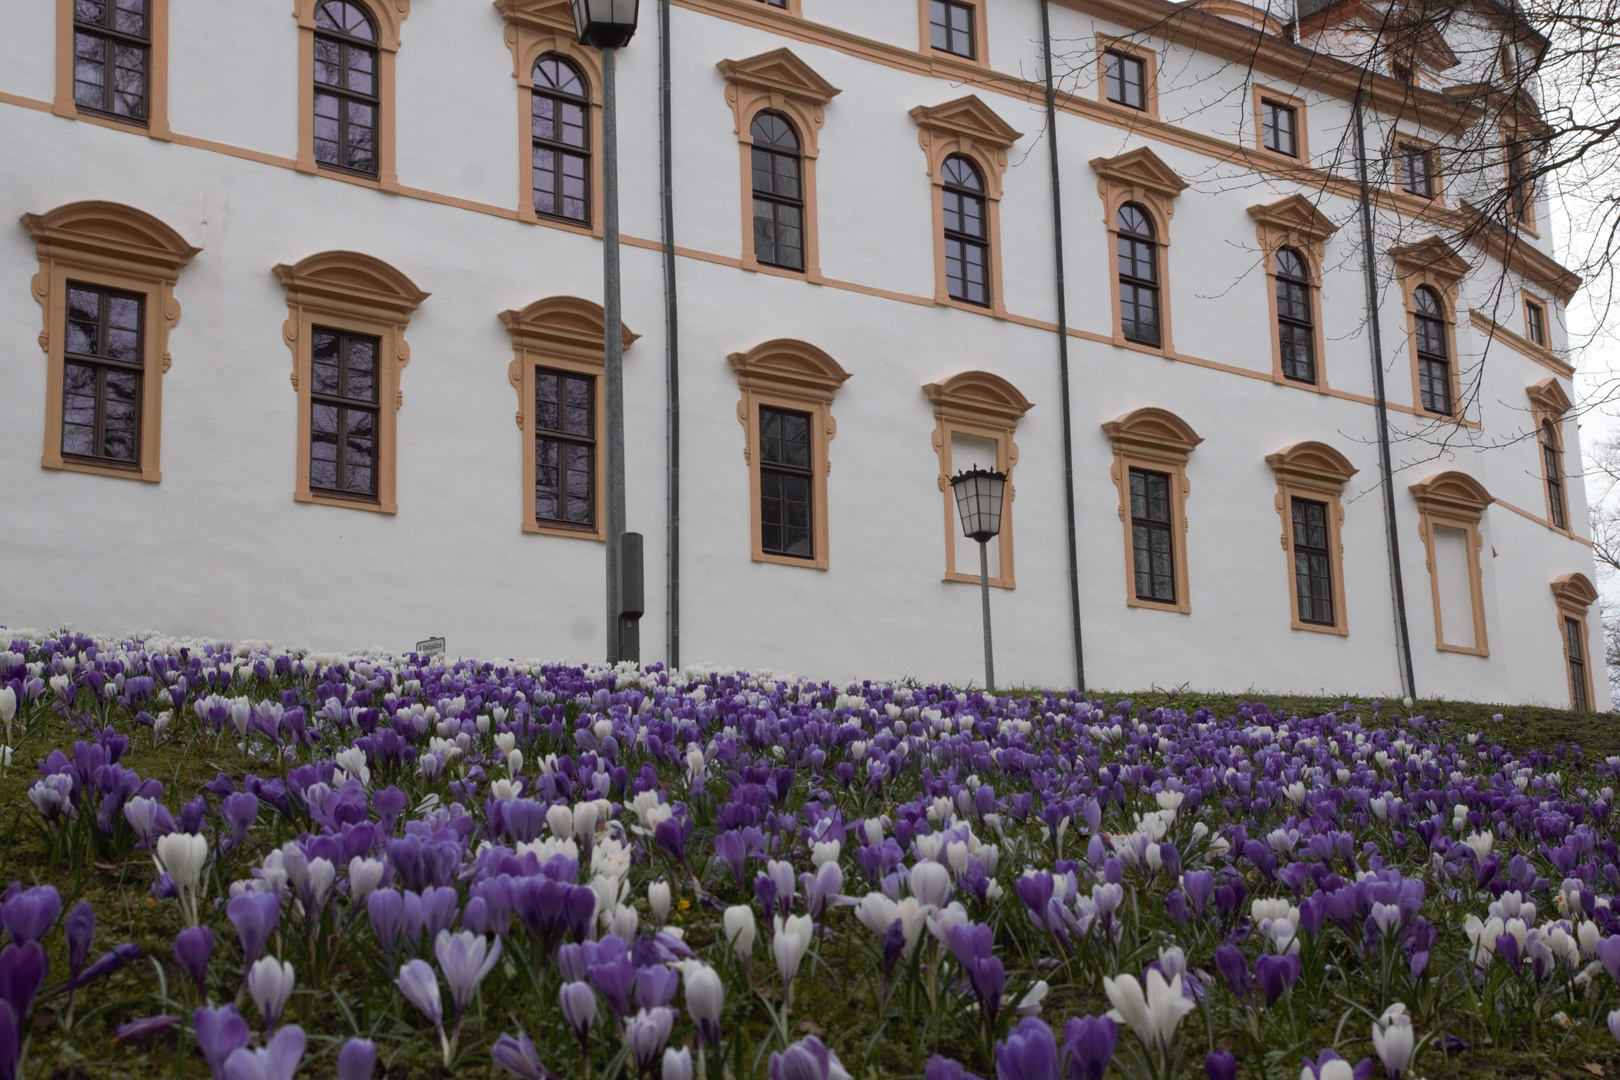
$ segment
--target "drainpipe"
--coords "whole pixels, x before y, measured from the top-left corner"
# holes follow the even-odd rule
[[[1416,698],[1416,691],[1400,557],[1382,354],[1377,273],[1362,95],[1359,89],[1353,105],[1357,156],[1366,294],[1366,307],[1373,374],[1383,501],[1396,637],[1403,696]]]
[[[1064,465],[1064,482],[1068,551],[1069,595],[1074,654],[1075,686],[1082,694],[1085,689],[1081,609],[1079,600],[1078,563],[1069,362],[1067,333],[1066,294],[1060,188],[1060,171],[1057,138],[1053,59],[1048,0],[1041,0],[1041,12],[1046,82],[1047,137],[1049,146],[1058,324],[1057,328],[1061,395]]]
[[[666,525],[667,589],[666,609],[667,665],[670,671],[680,667],[680,415],[677,290],[673,213],[670,0],[659,0],[660,53],[660,93],[661,209],[666,328],[666,428],[667,450],[666,483],[667,521]]]

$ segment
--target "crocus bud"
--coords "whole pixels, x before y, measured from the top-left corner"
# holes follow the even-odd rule
[[[671,888],[667,881],[660,879],[649,883],[647,890],[648,904],[657,925],[662,926],[667,920],[671,905]]]
[[[678,1051],[674,1048],[665,1048],[662,1061],[662,1080],[692,1080],[693,1072],[692,1056],[689,1048],[683,1046]]]
[[[356,1038],[347,1040],[338,1054],[337,1065],[337,1080],[373,1080],[377,1058],[376,1046],[371,1040]]]
[[[748,905],[738,905],[726,908],[723,917],[723,923],[726,939],[731,945],[738,958],[745,960],[750,956],[753,944],[757,934],[757,928],[752,910]]]

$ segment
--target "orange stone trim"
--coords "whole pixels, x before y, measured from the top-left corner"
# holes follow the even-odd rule
[[[990,579],[990,585],[1008,589],[1015,588],[1012,508],[1017,492],[1010,476],[1020,456],[1015,439],[1017,423],[1033,405],[1007,380],[986,371],[967,371],[922,388],[932,403],[936,424],[931,440],[939,462],[938,486],[943,495],[945,544],[945,580],[978,584],[978,577],[956,571],[956,546],[960,530],[954,493],[950,485],[951,474],[963,467],[952,461],[952,437],[956,432],[988,440],[996,446],[995,470],[1010,474],[1005,493],[1001,532],[998,536],[998,575]]]
[[[1576,688],[1573,682],[1564,619],[1573,619],[1579,623],[1583,642],[1587,642],[1587,654],[1584,658],[1585,683],[1584,698],[1590,708],[1594,700],[1592,671],[1594,658],[1591,653],[1587,616],[1592,604],[1598,601],[1598,593],[1592,582],[1581,572],[1561,574],[1551,582],[1558,618],[1558,631],[1572,708],[1577,699]]]
[[[172,136],[168,115],[169,47],[169,0],[149,0],[148,19],[149,36],[147,118],[143,121],[118,119],[99,112],[79,111],[74,94],[74,0],[56,0],[55,94],[51,109],[55,114],[66,118],[90,120],[98,124],[145,133],[153,138],[168,141]]]
[[[1113,448],[1115,460],[1110,473],[1120,498],[1119,513],[1123,525],[1126,598],[1127,606],[1189,614],[1191,610],[1186,545],[1188,528],[1185,505],[1191,486],[1185,470],[1191,453],[1202,440],[1184,420],[1162,408],[1140,408],[1101,425]],[[1171,516],[1176,582],[1176,602],[1168,603],[1137,598],[1135,587],[1134,549],[1130,508],[1129,470],[1132,466],[1170,475]]]
[[[1466,420],[1466,405],[1462,398],[1461,364],[1456,331],[1459,281],[1470,269],[1469,264],[1448,244],[1436,235],[1414,243],[1391,248],[1389,253],[1395,264],[1406,313],[1408,351],[1411,379],[1413,414],[1420,417],[1449,421],[1465,426],[1479,426]],[[1431,286],[1440,298],[1444,321],[1454,415],[1430,412],[1422,404],[1417,347],[1415,293],[1423,285]]]
[[[395,106],[396,55],[400,47],[400,27],[410,12],[411,0],[351,0],[363,7],[372,17],[377,27],[378,68],[377,73],[378,120],[377,135],[378,175],[373,179],[343,171],[344,179],[396,192],[400,187],[396,168]],[[320,173],[314,152],[314,60],[315,14],[321,0],[294,0],[294,14],[299,28],[298,65],[298,151],[294,166],[301,172]]]
[[[1279,384],[1290,382],[1283,373],[1278,320],[1276,256],[1286,246],[1301,254],[1310,281],[1309,298],[1312,326],[1312,342],[1317,390],[1328,390],[1325,341],[1320,298],[1325,241],[1337,231],[1338,226],[1303,195],[1295,194],[1273,203],[1248,207],[1248,213],[1255,220],[1257,237],[1263,260],[1268,291],[1269,329],[1273,360],[1272,379]]]
[[[1419,508],[1419,532],[1424,544],[1426,567],[1430,574],[1437,650],[1482,656],[1489,656],[1480,555],[1483,544],[1479,523],[1493,498],[1478,481],[1460,472],[1451,471],[1438,474],[1413,484],[1409,488]],[[1474,642],[1473,648],[1447,643],[1443,622],[1434,541],[1434,529],[1438,526],[1456,528],[1465,534],[1468,564],[1466,570],[1470,587]]]
[[[1280,542],[1286,557],[1292,629],[1343,636],[1348,634],[1347,599],[1344,584],[1342,527],[1345,516],[1341,498],[1344,486],[1357,471],[1344,455],[1330,446],[1319,442],[1301,442],[1267,456],[1265,460],[1275,474],[1279,489],[1274,502],[1282,527]],[[1333,625],[1305,622],[1299,618],[1297,577],[1294,569],[1292,499],[1296,496],[1328,504],[1329,552],[1335,621]]]

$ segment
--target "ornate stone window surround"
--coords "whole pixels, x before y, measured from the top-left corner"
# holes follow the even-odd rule
[[[837,430],[831,407],[836,391],[851,375],[822,350],[805,342],[780,338],[761,344],[745,353],[734,353],[727,356],[737,374],[741,395],[735,413],[745,432],[744,460],[749,470],[751,557],[753,561],[821,569],[829,568],[827,479],[831,467],[829,448]],[[811,418],[813,558],[806,559],[766,552],[762,548],[759,413],[761,405],[809,413]]]
[[[169,28],[169,0],[148,0],[148,30],[149,36],[147,117],[144,121],[115,119],[100,113],[78,109],[74,94],[74,0],[56,0],[55,90],[52,111],[57,115],[119,130],[134,130],[165,141],[172,138],[168,115]]]
[[[1408,350],[1411,373],[1412,405],[1415,416],[1450,421],[1465,426],[1478,426],[1464,418],[1467,410],[1463,399],[1460,375],[1461,364],[1456,335],[1458,287],[1459,281],[1469,270],[1469,265],[1452,247],[1435,235],[1415,243],[1392,248],[1389,253],[1395,263],[1405,308]],[[1440,298],[1443,314],[1452,402],[1455,410],[1452,415],[1432,412],[1424,407],[1419,380],[1420,365],[1417,352],[1416,289],[1425,285],[1431,287]]]
[[[972,65],[988,69],[990,65],[988,56],[987,33],[987,0],[955,0],[973,8],[973,31],[974,57],[970,59],[957,54],[934,49],[932,45],[930,0],[918,0],[919,50],[925,57]],[[799,0],[789,0],[796,5]]]
[[[171,364],[167,336],[180,319],[180,304],[172,295],[180,271],[201,249],[188,244],[175,230],[143,211],[111,202],[88,201],[66,204],[42,215],[24,214],[21,220],[35,241],[40,270],[31,280],[31,293],[42,308],[43,326],[38,341],[47,358],[43,468],[159,483],[160,479],[162,381]],[[62,451],[67,287],[69,279],[144,295],[139,467],[129,468],[63,457]]]
[[[1159,98],[1157,86],[1157,52],[1128,38],[1120,38],[1100,34],[1096,35],[1096,73],[1098,102],[1106,108],[1125,114],[1159,120]],[[1110,100],[1107,93],[1106,54],[1111,51],[1138,59],[1143,64],[1144,108],[1140,109]]]
[[[495,5],[505,21],[504,40],[513,56],[513,75],[518,87],[518,217],[523,221],[557,227],[575,233],[602,237],[602,136],[601,59],[599,51],[577,44],[570,6],[567,0],[497,0]],[[532,153],[533,71],[537,60],[550,53],[568,58],[587,81],[590,106],[590,222],[587,226],[535,212],[532,185]]]
[[[971,95],[937,106],[918,106],[908,113],[919,127],[919,144],[925,153],[930,183],[935,256],[935,304],[984,312],[987,308],[950,297],[947,283],[944,204],[944,162],[953,155],[962,155],[977,165],[985,181],[986,231],[989,255],[990,298],[989,312],[1005,317],[999,210],[1004,175],[1008,165],[1008,151],[1022,136],[975,96]]]
[[[539,521],[535,515],[535,370],[537,366],[589,375],[598,380],[594,399],[596,432],[606,431],[605,398],[600,381],[604,372],[605,313],[599,303],[565,296],[541,299],[520,310],[504,310],[499,316],[511,338],[515,356],[508,366],[508,378],[517,393],[519,406],[514,420],[522,433],[522,532],[605,542],[606,470],[606,439],[598,437],[595,444],[595,494],[596,520],[594,529],[575,529]],[[626,350],[639,336],[621,324],[621,339]]]
[[[1430,576],[1437,650],[1485,657],[1489,655],[1483,588],[1481,556],[1483,541],[1479,525],[1485,510],[1494,499],[1479,482],[1463,473],[1453,471],[1437,474],[1411,485],[1409,489],[1419,508],[1419,532],[1424,544],[1426,567]],[[1464,533],[1475,645],[1471,647],[1447,643],[1443,624],[1439,577],[1437,570],[1434,531],[1437,526],[1456,528]]]
[[[315,15],[321,0],[294,0],[294,13],[299,29],[298,65],[298,148],[294,166],[300,171],[338,178],[362,185],[397,191],[395,102],[396,55],[400,47],[400,28],[410,12],[411,0],[350,0],[369,12],[377,27],[377,96],[378,102],[377,151],[378,174],[375,179],[349,172],[319,167],[314,153],[315,38],[316,28]]]
[[[1569,497],[1569,470],[1563,467],[1565,528],[1554,525],[1553,510],[1544,454],[1542,432],[1544,424],[1550,424],[1556,441],[1552,448],[1562,463],[1565,459],[1564,422],[1572,404],[1557,378],[1549,377],[1526,388],[1530,404],[1534,440],[1545,510],[1544,522],[1548,528],[1567,536],[1575,537]]]
[[[1175,198],[1187,187],[1186,183],[1150,149],[1139,148],[1109,159],[1094,158],[1088,163],[1098,176],[1098,191],[1102,202],[1108,239],[1107,276],[1110,286],[1113,345],[1166,357],[1173,356],[1171,309],[1171,276],[1169,272],[1170,225]],[[1156,347],[1127,341],[1120,320],[1119,278],[1116,266],[1119,237],[1118,212],[1125,203],[1134,203],[1143,207],[1153,221],[1158,252],[1160,345]]]
[[[824,108],[839,91],[785,47],[741,61],[723,60],[716,65],[726,80],[726,99],[735,114],[735,131],[739,141],[742,265],[744,269],[816,282],[821,280],[818,241],[816,181],[819,131],[825,120]],[[802,169],[804,272],[763,265],[755,258],[754,237],[751,123],[761,111],[774,111],[789,118],[799,137]]]
[[[1315,387],[1321,393],[1328,389],[1325,359],[1326,354],[1320,297],[1325,241],[1337,232],[1337,226],[1303,195],[1296,194],[1273,203],[1248,207],[1248,212],[1256,223],[1256,230],[1266,272],[1270,334],[1273,361],[1272,378],[1277,384],[1312,385],[1286,378],[1283,372],[1278,322],[1276,255],[1281,248],[1290,247],[1302,256],[1309,276]]]
[[[931,440],[939,462],[938,486],[943,495],[945,547],[945,581],[979,584],[979,577],[956,571],[956,545],[963,541],[954,494],[949,478],[967,465],[952,462],[952,435],[959,433],[991,441],[997,450],[994,469],[1011,474],[1020,454],[1014,439],[1018,422],[1032,405],[1013,385],[994,373],[968,370],[940,382],[922,386],[932,403],[936,424]],[[1012,507],[1017,492],[1009,477],[1003,508],[1002,527],[997,539],[998,574],[989,581],[992,587],[1015,589]]]
[[[1166,410],[1145,406],[1101,425],[1115,452],[1111,475],[1120,497],[1119,514],[1123,524],[1126,606],[1190,614],[1191,609],[1186,544],[1188,530],[1185,503],[1191,489],[1185,469],[1191,453],[1202,440],[1184,421]],[[1139,598],[1136,593],[1129,470],[1133,467],[1170,475],[1171,531],[1174,541],[1174,572],[1176,576],[1176,601],[1169,603]]]
[[[1550,583],[1557,611],[1558,635],[1567,683],[1572,677],[1568,645],[1564,622],[1567,618],[1574,620],[1580,625],[1582,641],[1590,643],[1587,621],[1587,616],[1592,604],[1598,600],[1597,591],[1591,581],[1581,572],[1561,574]],[[1594,702],[1592,680],[1593,657],[1588,643],[1587,654],[1584,658],[1585,680],[1584,697],[1589,704]],[[1569,688],[1572,707],[1578,698],[1574,686],[1571,682]]]
[[[1343,636],[1348,635],[1347,600],[1344,586],[1342,528],[1344,512],[1341,500],[1344,485],[1357,471],[1340,452],[1320,442],[1301,442],[1267,456],[1265,461],[1273,470],[1279,488],[1274,503],[1282,525],[1280,543],[1285,553],[1292,629]],[[1298,587],[1294,563],[1292,500],[1296,497],[1324,503],[1328,506],[1329,546],[1335,624],[1305,622],[1299,618]]]
[[[286,291],[289,313],[282,335],[293,356],[292,385],[298,396],[295,501],[396,514],[397,412],[404,402],[399,377],[411,358],[405,335],[410,315],[427,295],[400,271],[372,256],[346,251],[329,251],[307,257],[294,265],[278,264],[272,269]],[[376,453],[376,501],[338,496],[310,489],[310,462],[312,333],[315,325],[379,338]]]

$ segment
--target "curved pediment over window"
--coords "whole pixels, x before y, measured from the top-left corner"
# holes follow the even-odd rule
[[[948,421],[974,423],[993,421],[997,427],[1013,428],[1032,405],[1010,382],[995,374],[981,371],[968,371],[960,373],[938,383],[925,384],[923,390],[934,404],[937,417]]]
[[[1427,478],[1411,485],[1409,489],[1421,509],[1477,520],[1494,499],[1479,481],[1462,472],[1448,471]]]
[[[1561,574],[1551,582],[1551,588],[1556,600],[1561,607],[1584,611],[1597,601],[1598,593],[1590,579],[1580,572]]]
[[[830,403],[839,387],[851,376],[829,355],[814,345],[791,339],[776,339],[759,345],[745,353],[733,353],[727,357],[736,371],[741,389],[782,394]]]
[[[511,335],[515,347],[559,347],[585,351],[600,362],[605,338],[605,312],[601,305],[589,300],[567,296],[545,298],[534,302],[522,309],[501,312],[499,317]],[[629,348],[640,336],[621,323],[621,340],[625,349]]]
[[[1203,440],[1184,420],[1169,411],[1154,407],[1146,407],[1132,411],[1102,425],[1103,430],[1118,451],[1144,458],[1185,464],[1190,454]]]
[[[73,251],[82,256],[100,256],[110,268],[140,266],[177,271],[202,250],[191,245],[175,230],[154,216],[130,206],[104,201],[83,201],[63,205],[44,214],[24,214],[21,220],[45,256],[51,254],[50,248]]]
[[[421,290],[402,272],[375,257],[351,251],[329,251],[312,255],[292,265],[278,264],[272,269],[292,299],[296,293],[298,303],[335,305],[339,309],[357,305],[369,313],[387,312],[402,320],[431,294]]]
[[[1266,462],[1282,480],[1294,485],[1329,489],[1336,493],[1342,491],[1343,485],[1358,471],[1342,453],[1324,443],[1311,441],[1294,444],[1265,458]]]

